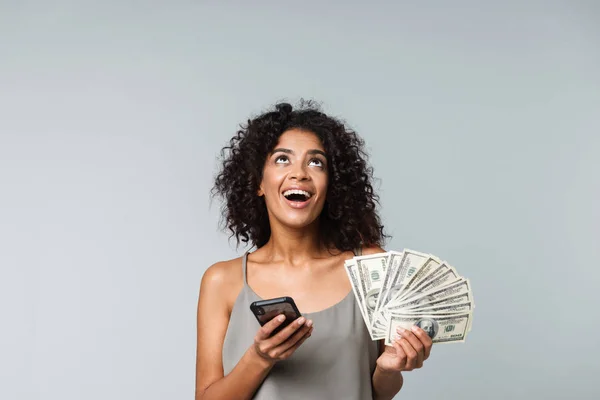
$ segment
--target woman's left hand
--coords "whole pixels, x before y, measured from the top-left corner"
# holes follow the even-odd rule
[[[432,340],[426,332],[417,326],[413,326],[408,331],[399,327],[398,332],[399,338],[392,343],[392,346],[386,346],[385,350],[377,360],[377,367],[384,372],[392,372],[411,371],[416,368],[421,368],[425,360],[429,357],[432,345]]]

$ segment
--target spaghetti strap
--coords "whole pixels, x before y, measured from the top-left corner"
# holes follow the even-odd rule
[[[246,251],[242,257],[242,264],[243,280],[244,286],[247,286],[247,259],[249,251]]]
[[[358,246],[360,247],[355,248],[353,251],[356,257],[357,256],[361,256],[362,254],[362,246]]]

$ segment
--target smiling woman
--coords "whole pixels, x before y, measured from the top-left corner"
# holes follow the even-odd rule
[[[294,128],[283,133],[279,139],[277,148],[273,150],[266,161],[261,182],[259,186],[258,195],[264,197],[267,211],[270,219],[274,218],[279,221],[287,221],[292,227],[303,228],[313,227],[316,232],[319,222],[319,215],[323,209],[326,197],[328,179],[326,154],[318,137],[314,133]],[[306,212],[296,212],[304,208]]]
[[[198,304],[197,325],[196,399],[305,399],[309,398],[390,399],[399,391],[403,382],[401,371],[420,368],[430,352],[431,340],[423,330],[415,327],[415,332],[405,332],[393,347],[372,341],[363,321],[344,267],[344,261],[356,255],[383,252],[382,245],[385,235],[376,209],[377,199],[371,184],[371,170],[367,165],[362,139],[340,121],[324,114],[311,102],[305,102],[297,110],[288,104],[278,104],[275,109],[248,121],[224,148],[222,169],[216,178],[213,194],[223,197],[223,215],[226,226],[237,240],[256,246],[255,252],[247,251],[242,257],[217,263],[208,268],[202,279]],[[281,330],[276,329],[285,319],[273,318],[261,327],[250,310],[250,304],[256,301],[286,296],[293,299],[302,316]]]
[[[376,211],[377,195],[373,192],[371,170],[367,164],[363,140],[341,122],[321,112],[313,102],[302,102],[297,110],[293,110],[290,104],[278,104],[275,109],[248,121],[247,125],[242,127],[222,151],[223,167],[216,179],[213,193],[225,199],[223,213],[228,227],[238,240],[252,243],[259,247],[264,246],[271,236],[265,197],[257,196],[266,169],[276,162],[280,165],[291,165],[302,155],[297,153],[291,154],[290,143],[296,143],[302,136],[311,137],[314,148],[304,150],[311,150],[310,167],[323,168],[328,182],[326,200],[321,211],[319,221],[323,233],[320,237],[328,245],[341,250],[350,251],[361,245],[366,246],[380,246],[383,236],[383,229]],[[277,155],[282,159],[273,159],[275,150],[280,150]],[[288,138],[288,146],[280,141]],[[297,135],[283,135],[292,131]],[[314,163],[326,163],[320,166]]]

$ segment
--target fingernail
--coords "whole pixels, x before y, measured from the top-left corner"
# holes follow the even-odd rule
[[[305,321],[305,318],[304,317],[300,317],[298,320],[298,325],[302,325]]]
[[[405,329],[401,327],[398,327],[396,331],[400,334],[401,334],[405,332]]]
[[[314,321],[310,320],[307,322],[307,326],[310,327],[312,326],[313,322]]]
[[[416,325],[413,325],[411,328],[412,331],[416,333],[418,333],[419,329]]]
[[[278,321],[283,322],[285,320],[285,316],[284,315],[281,315],[278,317]]]

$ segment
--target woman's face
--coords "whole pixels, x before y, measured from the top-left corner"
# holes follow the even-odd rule
[[[263,171],[263,176],[258,194],[264,196],[270,219],[290,227],[301,228],[308,226],[317,220],[324,206],[328,184],[327,159],[322,145],[316,134],[296,129],[292,129],[283,133],[273,150],[267,157]]]

